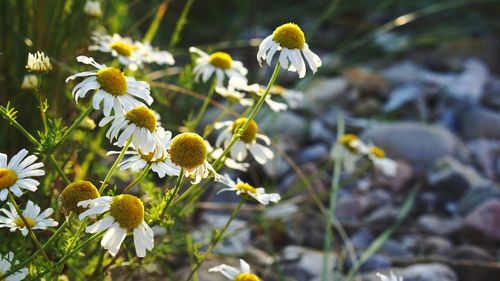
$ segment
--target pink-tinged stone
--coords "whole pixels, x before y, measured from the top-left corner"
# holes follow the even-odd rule
[[[492,199],[485,202],[474,209],[469,213],[465,219],[465,228],[467,231],[471,231],[475,234],[479,234],[485,239],[492,242],[496,242],[500,241],[500,200],[496,199]]]

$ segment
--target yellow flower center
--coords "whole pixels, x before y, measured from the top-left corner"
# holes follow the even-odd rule
[[[21,218],[16,218],[14,221],[15,224],[20,228],[24,228],[26,226],[24,222]],[[24,218],[26,222],[29,226],[30,228],[34,226],[35,226],[36,222],[32,219],[28,217],[24,217]]]
[[[305,37],[303,32],[298,25],[291,23],[287,23],[277,27],[273,33],[273,41],[279,43],[282,48],[293,49],[303,49],[305,42]]]
[[[151,152],[147,154],[142,154],[139,150],[139,154],[141,158],[142,159],[148,162],[151,162],[154,157],[154,152]]]
[[[189,170],[197,167],[201,165],[206,161],[207,155],[207,150],[206,145],[202,137],[195,133],[182,133],[173,138],[169,148],[170,158],[173,163],[181,167]]]
[[[130,110],[125,114],[125,118],[139,127],[147,128],[150,132],[155,132],[156,128],[156,119],[155,115],[152,110],[151,110],[144,106],[139,106]]]
[[[10,169],[6,168],[0,168],[0,190],[11,187],[11,186],[15,184],[18,178],[16,172]]]
[[[122,96],[126,94],[127,88],[127,84],[125,76],[121,70],[113,67],[109,67],[101,69],[97,73],[97,81],[100,85],[103,90],[114,96]]]
[[[242,273],[238,275],[237,275],[233,281],[260,281],[260,280],[255,274],[247,273]]]
[[[241,191],[248,193],[256,194],[257,193],[257,189],[250,185],[246,183],[238,183],[237,185],[236,183],[236,188],[240,190]]]
[[[245,130],[240,138],[243,142],[247,143],[251,143],[255,141],[258,129],[258,126],[256,122],[252,120],[246,130]],[[236,134],[240,128],[244,125],[247,120],[247,118],[241,117],[243,118],[239,118],[233,123],[232,128],[232,134]]]
[[[223,69],[228,69],[232,67],[233,60],[232,59],[230,55],[224,52],[216,52],[212,54],[211,53],[209,60],[210,63],[216,67]]]
[[[351,151],[351,152],[356,153],[358,148],[354,143],[356,141],[360,139],[355,135],[353,134],[346,134],[342,136],[341,136],[339,140],[340,145],[341,144]]]
[[[137,47],[131,44],[121,41],[117,41],[112,43],[111,48],[117,52],[119,54],[126,57],[130,56],[133,52],[133,51],[137,49]]]
[[[375,157],[380,158],[384,158],[385,156],[385,151],[379,147],[375,146],[371,146],[373,147],[370,147],[370,151]]]
[[[77,181],[70,184],[65,187],[65,188],[61,193],[59,197],[59,206],[63,208],[67,213],[72,211],[78,214],[84,212],[87,208],[77,206],[78,202],[86,200],[93,199],[99,197],[99,193],[97,189],[91,182],[87,181]]]
[[[144,220],[144,208],[143,204],[141,200],[135,196],[128,194],[124,194],[113,197],[111,204],[110,212],[114,219],[118,222],[121,227],[131,231],[140,225]]]

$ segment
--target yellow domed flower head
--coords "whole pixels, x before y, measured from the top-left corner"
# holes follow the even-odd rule
[[[122,243],[128,232],[132,232],[134,237],[134,243],[137,257],[145,257],[147,250],[153,250],[154,242],[153,232],[144,220],[144,207],[143,203],[138,197],[128,194],[124,194],[113,197],[107,196],[99,197],[95,199],[85,200],[78,203],[79,207],[89,208],[78,216],[81,221],[87,217],[107,213],[102,219],[87,227],[86,232],[91,233],[95,233],[107,230],[100,244],[114,257],[118,252]]]
[[[176,165],[182,168],[185,172],[186,177],[191,178],[193,183],[198,183],[202,178],[206,178],[213,174],[217,179],[218,175],[213,168],[207,161],[207,146],[204,139],[196,133],[186,132],[188,133],[182,133],[173,138],[168,149],[171,161]]]
[[[240,259],[240,269],[235,268],[231,266],[224,264],[214,267],[209,269],[209,272],[218,272],[222,274],[227,278],[232,281],[261,281],[261,279],[256,275],[252,273],[249,264],[242,259]]]
[[[131,109],[124,114],[119,114],[103,118],[98,125],[101,127],[112,121],[112,123],[105,136],[111,141],[117,139],[115,144],[119,147],[123,147],[131,138],[133,147],[144,155],[148,155],[154,152],[154,157],[158,158],[167,153],[166,148],[161,137],[158,132],[159,128],[155,113],[151,110],[143,105]]]
[[[340,137],[338,141],[341,144],[352,153],[358,153],[362,151],[360,150],[364,150],[363,148],[365,145],[359,139],[356,135],[352,134],[345,134]]]
[[[204,82],[211,78],[214,73],[216,77],[218,86],[222,86],[225,78],[239,77],[241,78],[245,77],[248,72],[241,61],[235,60],[227,53],[223,52],[215,52],[210,55],[194,47],[190,47],[190,52],[199,56],[195,61],[195,67],[193,71],[196,81],[200,81],[200,79]]]
[[[375,146],[371,146],[373,147],[370,147],[370,151],[372,155],[378,158],[384,158],[385,156],[385,151],[379,147]]]
[[[279,194],[275,193],[266,193],[264,188],[261,187],[257,188],[249,184],[242,181],[238,178],[235,183],[228,174],[226,174],[217,181],[229,187],[224,188],[217,192],[217,194],[227,191],[231,191],[235,192],[239,196],[244,196],[252,198],[262,204],[267,206],[271,202],[277,203],[281,198]]]
[[[59,206],[63,211],[64,213],[69,214],[69,212],[75,212],[77,215],[83,212],[87,209],[77,206],[78,202],[86,200],[93,199],[99,197],[99,193],[97,189],[91,182],[87,181],[76,181],[66,186],[64,190],[60,194],[58,202],[59,202]]]
[[[297,72],[300,78],[304,78],[306,71],[305,59],[314,74],[322,64],[320,58],[310,50],[305,38],[305,35],[299,26],[293,23],[286,23],[276,28],[274,32],[263,40],[260,45],[257,55],[257,59],[262,66],[262,61],[264,61],[271,65],[275,52],[280,51],[279,60],[281,67],[289,71]]]
[[[49,227],[54,227],[58,225],[58,222],[48,217],[53,214],[53,209],[49,208],[42,212],[40,207],[33,203],[32,201],[28,200],[26,207],[22,212],[23,220],[13,205],[9,201],[7,204],[10,210],[4,209],[6,208],[0,209],[0,213],[4,214],[7,216],[0,215],[0,228],[5,227],[11,229],[9,231],[20,230],[23,236],[27,235],[29,231],[27,225],[33,230],[42,229],[46,229]]]
[[[73,75],[67,78],[66,82],[73,80],[79,77],[85,77],[85,79],[73,88],[72,93],[77,103],[79,98],[84,98],[89,91],[95,91],[93,99],[93,106],[96,110],[100,109],[102,102],[103,106],[103,112],[106,117],[110,116],[112,110],[117,114],[121,114],[137,106],[144,105],[142,101],[146,102],[149,106],[154,100],[150,95],[150,87],[148,83],[141,81],[136,81],[135,78],[126,76],[120,69],[99,64],[92,58],[84,56],[79,56],[76,61],[94,66],[97,70],[87,71]]]
[[[232,147],[230,151],[230,157],[240,162],[246,159],[248,150],[259,164],[264,164],[275,156],[274,154],[268,147],[271,143],[270,139],[265,135],[258,133],[259,126],[252,119],[240,138]],[[214,125],[215,129],[225,128],[219,135],[216,141],[216,147],[227,147],[230,143],[233,137],[243,125],[247,122],[247,118],[242,117],[234,121],[219,122]],[[262,140],[267,146],[258,143],[257,139]]]

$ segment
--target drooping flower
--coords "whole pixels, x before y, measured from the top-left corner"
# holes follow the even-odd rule
[[[306,71],[306,65],[304,61],[304,57],[314,74],[322,64],[320,58],[310,50],[303,32],[298,25],[291,23],[287,23],[276,28],[274,32],[263,40],[260,45],[257,55],[257,59],[262,66],[262,61],[266,61],[268,65],[272,65],[272,60],[276,52],[280,51],[279,60],[282,68],[286,70],[298,73],[300,78],[304,78]]]
[[[84,7],[84,13],[89,16],[92,17],[101,17],[103,13],[102,12],[101,6],[99,1],[87,0]]]
[[[176,165],[183,169],[186,177],[190,178],[192,183],[195,184],[199,183],[204,178],[208,178],[209,176],[213,176],[217,179],[219,176],[213,167],[207,160],[207,155],[208,149],[205,141],[199,134],[187,132],[189,133],[183,133],[178,135],[173,138],[168,149],[171,161]]]
[[[31,191],[36,191],[39,184],[41,184],[36,180],[30,178],[42,176],[46,173],[41,168],[45,165],[41,162],[35,163],[38,158],[33,155],[26,157],[29,152],[25,149],[21,149],[7,164],[7,155],[0,152],[0,201],[4,201],[7,197],[9,191],[18,197],[22,196],[22,188]]]
[[[144,220],[144,207],[142,201],[138,198],[129,194],[124,194],[113,197],[107,196],[102,196],[98,198],[82,201],[78,203],[79,207],[89,208],[78,216],[81,221],[86,217],[107,213],[102,219],[87,227],[85,232],[92,233],[96,233],[107,230],[101,241],[101,246],[107,250],[114,257],[117,253],[128,232],[132,232],[137,257],[145,257],[147,250],[151,251],[154,246],[154,235],[152,230]]]
[[[14,253],[12,252],[8,252],[5,256],[0,255],[0,277],[8,272],[9,272],[12,266],[15,265],[19,264],[19,260],[14,260]],[[28,274],[28,269],[26,268],[22,268],[17,271],[13,273],[9,276],[5,278],[5,281],[19,281],[25,279],[25,278]]]
[[[0,215],[0,228],[5,227],[10,228],[11,233],[16,230],[20,230],[23,236],[27,235],[29,231],[26,225],[25,226],[25,221],[33,230],[40,229],[46,229],[49,227],[54,227],[58,225],[58,222],[50,218],[53,212],[52,208],[47,209],[40,214],[41,208],[35,204],[30,200],[29,200],[26,206],[25,210],[23,210],[22,215],[26,221],[23,220],[14,207],[10,202],[6,202],[10,210],[4,208],[0,209],[0,212],[3,212],[6,216]]]
[[[221,189],[218,193],[226,191],[233,191],[239,196],[246,195],[251,197],[263,205],[267,205],[271,202],[277,203],[281,199],[280,195],[276,193],[266,193],[264,188],[261,187],[259,188],[254,187],[242,181],[238,177],[237,182],[233,181],[228,174],[226,174],[218,181],[228,186],[228,188]]]
[[[238,90],[246,92],[250,95],[251,99],[244,99],[242,105],[251,106],[255,103],[264,95],[266,88],[256,83],[249,85],[246,79],[238,78],[234,78],[229,80],[229,85]],[[286,104],[274,101],[271,95],[266,95],[265,102],[273,111],[278,112],[286,110],[288,106]]]
[[[232,147],[230,151],[231,158],[241,162],[247,157],[247,151],[249,151],[258,163],[263,164],[274,157],[274,153],[267,147],[261,144],[257,143],[257,139],[262,139],[268,147],[271,143],[270,139],[266,136],[258,133],[259,128],[256,122],[252,120],[249,125],[240,138]],[[216,147],[227,147],[233,137],[248,119],[243,117],[233,121],[220,122],[215,124],[215,129],[227,128],[220,133],[216,141]]]
[[[37,74],[41,74],[46,73],[52,70],[52,65],[49,58],[42,52],[37,52],[33,54],[31,53],[28,54],[28,60],[26,66],[26,68],[29,72]]]
[[[224,52],[216,52],[209,55],[197,48],[192,47],[188,50],[192,53],[199,55],[199,56],[195,61],[196,66],[193,70],[195,76],[195,80],[198,81],[201,79],[204,82],[208,81],[214,73],[216,76],[218,86],[222,86],[226,77],[230,78],[235,77],[245,77],[248,71],[243,65],[242,61],[233,60],[231,56]]]
[[[251,272],[250,265],[240,258],[240,269],[235,268],[231,266],[224,264],[214,267],[209,269],[209,272],[219,272],[227,278],[233,281],[260,281],[259,277]]]
[[[397,163],[393,160],[385,157],[385,151],[379,147],[372,145],[368,146],[369,151],[368,156],[370,160],[371,160],[375,167],[377,169],[383,173],[381,174],[383,174],[388,177],[392,177],[396,176],[397,172]]]
[[[81,181],[81,180],[68,184],[64,189],[59,196],[58,201],[59,208],[66,214],[69,214],[69,212],[74,212],[77,214],[83,213],[86,209],[78,206],[78,202],[96,198],[99,197],[99,193],[97,189],[91,182],[87,181]]]
[[[140,105],[144,105],[142,101],[146,102],[149,106],[153,102],[153,98],[150,95],[150,87],[148,83],[141,81],[136,81],[135,78],[126,76],[120,69],[99,64],[92,58],[84,56],[79,56],[76,61],[94,66],[97,70],[81,72],[67,78],[66,81],[72,80],[78,77],[86,77],[83,81],[76,85],[71,92],[77,103],[79,98],[84,98],[89,91],[95,91],[93,99],[93,106],[97,111],[103,102],[103,111],[105,116],[110,116],[112,108],[116,114],[120,114]]]

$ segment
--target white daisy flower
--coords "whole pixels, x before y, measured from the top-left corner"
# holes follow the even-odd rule
[[[103,13],[102,12],[101,6],[99,1],[97,1],[87,0],[84,6],[84,13],[92,17],[101,17]]]
[[[294,90],[287,89],[281,86],[273,85],[270,91],[273,94],[278,95],[283,97],[283,98],[286,102],[291,108],[297,108],[302,101],[304,97],[304,93]]]
[[[240,269],[235,268],[231,266],[224,264],[214,267],[209,269],[209,272],[219,272],[227,278],[233,281],[260,281],[259,277],[251,272],[250,265],[240,258]]]
[[[112,35],[107,34],[96,31],[97,32],[93,32],[91,38],[94,43],[87,48],[91,51],[97,51],[107,53],[111,53],[112,56],[117,58],[120,63],[127,66],[131,66],[131,70],[136,70],[137,66],[141,64],[141,55],[137,51],[139,47],[131,38],[127,37],[123,37],[116,33]]]
[[[7,197],[9,191],[18,197],[22,196],[22,189],[24,189],[35,192],[40,183],[36,180],[29,178],[42,176],[46,173],[39,168],[45,167],[42,162],[34,163],[38,158],[33,155],[26,157],[29,152],[25,149],[21,149],[7,164],[7,155],[0,152],[0,200],[4,201]]]
[[[381,280],[382,281],[403,281],[403,278],[395,275],[391,270],[389,277],[380,273],[377,272],[376,274]]]
[[[229,80],[229,86],[239,90],[247,92],[252,98],[250,99],[246,99],[241,102],[243,106],[251,106],[259,100],[265,93],[266,87],[260,85],[256,83],[248,85],[247,80],[243,78],[234,78]],[[277,102],[272,99],[271,95],[266,95],[265,102],[273,111],[278,112],[286,110],[288,106],[286,104]]]
[[[141,61],[149,64],[154,63],[161,65],[172,65],[176,62],[173,57],[169,52],[157,49],[152,47],[150,43],[135,42],[138,47],[137,52],[140,56]]]
[[[0,276],[1,276],[10,271],[12,265],[16,265],[19,264],[19,260],[14,260],[14,254],[13,252],[9,252],[4,256],[0,256]],[[26,268],[22,268],[3,279],[6,281],[19,281],[25,279],[25,278],[28,274],[28,269]]]
[[[247,195],[251,197],[263,205],[268,205],[270,201],[276,203],[281,199],[280,195],[276,193],[272,193],[268,194],[266,193],[264,188],[260,187],[261,188],[256,188],[242,181],[238,177],[237,182],[233,181],[228,174],[226,174],[221,178],[218,181],[228,186],[230,188],[224,188],[217,192],[217,194],[226,191],[233,191],[239,196],[243,195]]]
[[[245,172],[247,172],[249,167],[250,167],[250,164],[248,163],[239,162],[229,157],[226,157],[224,161],[224,165],[229,168]],[[209,154],[212,159],[218,159],[222,154],[224,149],[218,148],[215,149],[206,141],[208,152],[208,156]]]
[[[272,60],[276,52],[280,50],[279,60],[281,67],[288,71],[297,72],[300,78],[304,78],[306,71],[304,57],[314,74],[322,63],[320,58],[310,50],[308,44],[306,43],[304,34],[298,25],[291,23],[287,23],[276,28],[274,32],[263,40],[260,45],[257,55],[257,59],[262,66],[262,61],[266,61],[268,65],[272,65]]]
[[[102,219],[87,227],[85,232],[92,233],[96,233],[107,230],[101,241],[101,246],[107,250],[114,257],[117,253],[128,232],[132,232],[137,257],[145,257],[147,250],[151,251],[154,246],[154,233],[144,220],[144,207],[142,201],[138,198],[129,194],[124,194],[113,197],[104,196],[94,199],[82,201],[78,203],[78,207],[90,208],[78,216],[81,221],[86,217],[107,213]]]
[[[216,93],[225,98],[228,102],[233,103],[238,103],[243,106],[245,107],[253,105],[254,101],[254,100],[249,98],[245,98],[245,94],[236,90],[234,86],[230,82],[228,86],[226,87],[221,86],[217,86],[215,89]]]
[[[229,79],[233,77],[245,77],[248,71],[243,65],[242,61],[233,60],[231,56],[224,52],[216,52],[209,55],[199,49],[194,47],[190,47],[189,51],[192,53],[199,55],[199,56],[195,61],[196,66],[193,70],[195,76],[195,80],[198,81],[201,79],[204,82],[211,78],[214,73],[217,79],[217,85],[222,86],[226,75]]]
[[[385,157],[385,151],[379,147],[372,145],[370,145],[368,149],[369,149],[369,153],[367,154],[370,160],[371,160],[377,170],[378,169],[383,174],[388,177],[392,177],[396,176],[397,172],[397,162],[391,159]]]
[[[125,153],[130,156],[122,161],[119,165],[121,170],[131,169],[133,171],[139,171],[143,169],[147,164],[151,164],[151,170],[157,174],[161,178],[165,177],[165,175],[172,176],[178,176],[180,172],[180,168],[171,162],[168,153],[163,154],[156,158],[154,152],[147,154],[142,154],[140,150],[136,150],[132,145],[132,149]],[[169,131],[165,131],[162,127],[158,127],[156,134],[162,141],[165,147],[169,147],[171,140],[172,133]],[[119,151],[112,151],[107,154],[119,154]]]
[[[52,65],[49,58],[42,52],[37,52],[33,54],[31,53],[28,54],[28,60],[26,65],[26,69],[30,72],[40,74],[48,72],[52,69]]]
[[[117,138],[117,142],[114,144],[122,148],[128,140],[132,137],[132,144],[135,149],[140,150],[143,155],[147,155],[153,153],[155,158],[163,157],[166,153],[166,148],[160,135],[157,134],[159,126],[158,126],[156,117],[153,111],[142,105],[129,110],[123,115],[106,116],[100,121],[99,126],[102,127],[112,121],[112,123],[105,136],[111,141]]]
[[[112,108],[117,113],[122,113],[143,104],[140,100],[144,101],[149,105],[154,101],[150,94],[150,87],[148,83],[141,81],[136,81],[135,78],[126,76],[120,69],[99,64],[92,58],[84,56],[79,56],[76,61],[94,66],[97,70],[81,72],[67,78],[66,81],[72,80],[78,77],[86,77],[83,81],[76,85],[71,92],[77,103],[79,98],[84,98],[89,91],[96,91],[93,100],[93,106],[96,110],[100,109],[101,102],[103,102],[103,111],[105,116],[110,116]]]
[[[53,214],[53,209],[49,208],[44,211],[40,214],[41,208],[29,200],[25,209],[22,214],[26,222],[33,230],[40,229],[46,229],[49,227],[54,227],[58,225],[58,222],[49,217]],[[22,219],[14,207],[10,202],[6,202],[10,209],[10,211],[4,208],[0,209],[0,212],[3,212],[6,216],[0,215],[0,228],[5,227],[9,228],[12,233],[16,230],[20,230],[23,236],[27,235],[29,231],[27,227]]]
[[[220,177],[219,175],[207,160],[208,149],[205,141],[202,137],[195,133],[182,133],[173,138],[168,149],[171,161],[176,165],[180,167],[184,170],[184,175],[189,178],[193,184],[200,183],[201,179],[213,176],[217,179]]]
[[[248,150],[259,164],[264,164],[275,156],[271,149],[261,144],[257,143],[257,139],[262,140],[268,147],[271,143],[270,139],[266,136],[258,133],[258,126],[256,122],[252,120],[247,128],[238,141],[231,147],[230,153],[230,157],[240,162],[247,158],[247,152]],[[219,122],[214,125],[215,129],[220,129],[226,127],[226,129],[221,132],[216,140],[216,146],[219,147],[223,146],[227,147],[234,135],[244,124],[248,119],[243,117],[232,121]]]

